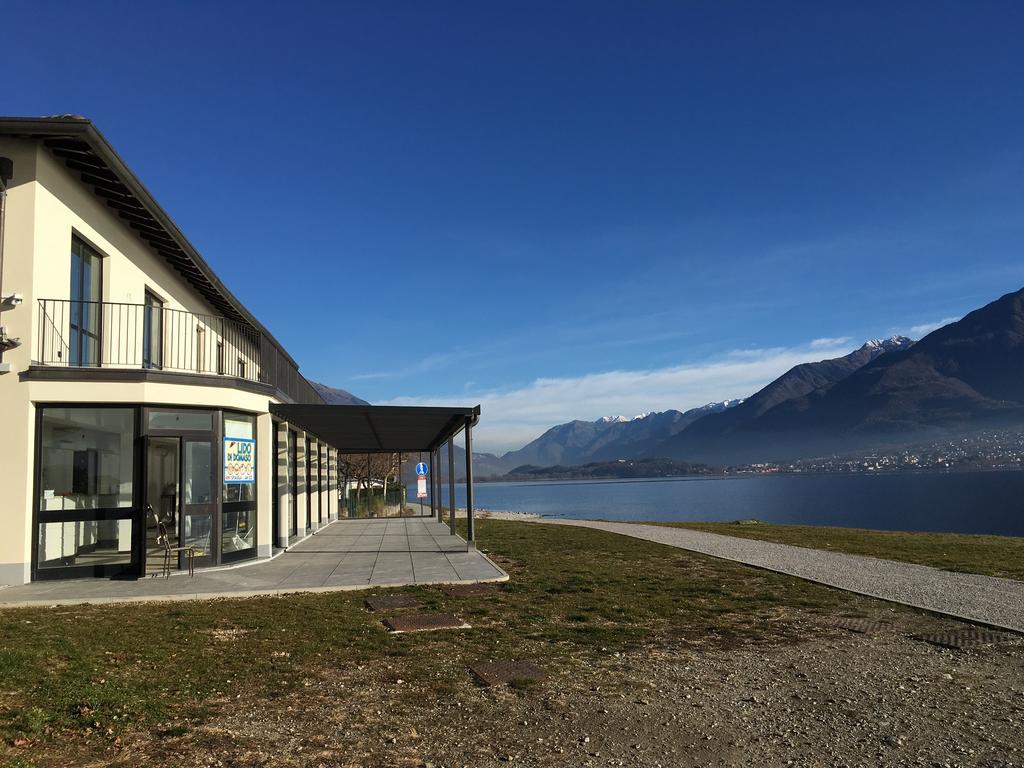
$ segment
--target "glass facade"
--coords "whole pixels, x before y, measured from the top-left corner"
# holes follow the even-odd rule
[[[253,416],[225,412],[223,419],[223,435],[225,446],[225,464],[223,474],[221,529],[221,550],[224,556],[233,556],[237,553],[250,553],[255,549],[256,515],[256,424]],[[245,447],[245,451],[238,451],[237,446]],[[246,456],[250,464],[247,468]]]
[[[244,440],[255,440],[255,426],[254,419],[249,416],[230,415],[226,414],[224,418],[224,437],[226,441],[232,438]],[[224,481],[223,498],[225,502],[255,502],[255,482],[230,482]]]
[[[41,420],[39,482],[39,507],[41,511],[89,510],[130,508],[133,502],[135,419],[133,408],[44,408]]]
[[[45,569],[60,567],[127,565],[132,564],[133,521],[129,519],[109,520],[81,520],[57,522],[43,522],[38,525],[38,568]]]
[[[209,442],[195,441],[189,441],[185,443],[184,452],[185,481],[184,496],[185,504],[207,504],[213,502],[212,471],[212,447]]]
[[[59,568],[123,568],[139,561],[133,545],[134,527],[133,519],[135,468],[135,410],[131,408],[43,408],[39,412],[39,456],[37,469],[38,497],[37,502],[36,567],[44,572]]]
[[[138,575],[163,565],[164,536],[171,546],[195,546],[197,566],[216,565],[256,556],[257,503],[256,416],[216,410],[103,406],[46,407],[38,406],[38,444],[35,548],[33,566],[37,579],[97,575]]]
[[[150,430],[174,430],[207,432],[213,430],[213,413],[208,411],[188,411],[170,410],[166,411],[152,410],[148,413],[147,425]]]

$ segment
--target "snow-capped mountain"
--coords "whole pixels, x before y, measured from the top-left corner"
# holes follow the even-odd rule
[[[861,347],[845,356],[797,365],[736,406],[723,413],[712,414],[693,423],[686,429],[668,439],[659,449],[664,456],[700,456],[712,461],[727,461],[736,452],[731,448],[719,451],[715,446],[733,442],[729,436],[742,431],[769,411],[781,404],[837,384],[879,357],[901,353],[911,348],[916,342],[904,336],[894,336],[888,339],[874,339],[866,341]]]
[[[594,421],[573,421],[553,427],[521,449],[507,453],[501,459],[501,464],[507,471],[523,465],[546,466],[577,464],[593,461],[644,456],[648,448],[679,432],[692,422],[708,414],[723,410],[742,401],[732,400],[721,403],[712,403],[684,412],[673,410],[643,413],[631,418],[619,415],[602,417]]]
[[[871,339],[865,342],[861,349],[880,349],[886,352],[897,351],[907,349],[915,343],[912,339],[901,335],[895,335],[885,339]]]

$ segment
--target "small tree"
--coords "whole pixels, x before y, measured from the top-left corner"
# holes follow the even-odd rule
[[[373,503],[375,485],[382,488],[381,506],[384,505],[389,484],[393,478],[397,478],[398,468],[398,455],[393,453],[371,453],[367,454],[347,454],[339,456],[339,472],[345,479],[346,486],[354,479],[356,492],[355,503],[357,510],[362,500],[362,490],[366,489],[366,504],[368,509]]]

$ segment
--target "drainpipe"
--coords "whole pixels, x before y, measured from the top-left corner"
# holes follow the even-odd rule
[[[4,245],[5,235],[5,218],[7,191],[7,183],[13,176],[13,162],[8,158],[0,156],[0,304],[6,303],[3,288]],[[3,360],[4,352],[6,348],[6,341],[5,334],[0,334],[4,338],[0,338],[0,373],[4,373]]]

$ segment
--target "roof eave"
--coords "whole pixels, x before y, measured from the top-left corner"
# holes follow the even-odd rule
[[[42,118],[0,117],[0,134],[14,135],[23,134],[50,136],[68,136],[84,140],[114,173],[185,252],[203,276],[239,315],[272,342],[296,369],[301,368],[283,346],[224,284],[197,250],[118,154],[113,147],[89,119],[77,117]]]

